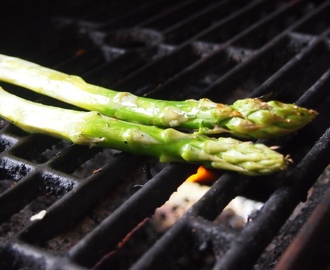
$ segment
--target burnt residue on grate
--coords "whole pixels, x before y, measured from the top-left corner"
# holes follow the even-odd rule
[[[120,1],[55,1],[51,3],[34,0],[28,6],[22,1],[1,4],[1,36],[0,53],[21,57],[64,72],[81,76],[88,82],[118,90],[163,99],[183,99],[207,97],[219,102],[230,103],[240,98],[261,96],[312,108],[320,112],[315,121],[295,134],[272,140],[262,140],[265,144],[278,146],[281,153],[290,155],[294,162],[288,170],[269,176],[251,178],[232,173],[219,172],[219,179],[209,186],[201,186],[207,191],[192,203],[184,199],[177,206],[169,204],[169,199],[198,167],[185,164],[162,164],[153,159],[131,155],[111,149],[101,149],[79,146],[43,135],[29,135],[0,118],[0,268],[15,269],[90,269],[149,269],[238,269],[242,268],[269,269],[276,265],[282,255],[329,187],[326,173],[316,181],[330,162],[329,150],[330,66],[330,0],[275,1],[197,0],[173,1],[163,0],[134,2],[126,0]],[[248,220],[234,229],[227,216],[224,222],[226,207],[238,195],[261,202],[263,207],[251,213]],[[6,89],[30,99],[64,107],[68,105],[38,95],[21,88],[3,84]]]

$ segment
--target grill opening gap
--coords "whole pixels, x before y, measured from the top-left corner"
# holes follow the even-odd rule
[[[41,164],[46,162],[51,159],[57,154],[64,149],[70,146],[70,143],[65,141],[54,138],[49,136],[35,134],[33,135],[29,135],[25,140],[21,140],[20,144],[13,147],[10,151],[10,153],[17,157],[22,158],[28,161],[30,161],[36,164]]]
[[[104,166],[105,166],[113,160],[115,156],[121,153],[122,152],[113,149],[107,148],[103,149],[100,149],[100,152],[99,152],[94,156],[79,166],[72,174],[74,176],[80,178],[86,178],[101,171]]]

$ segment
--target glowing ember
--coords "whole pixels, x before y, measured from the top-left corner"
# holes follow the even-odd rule
[[[207,169],[202,166],[200,166],[197,171],[196,174],[194,174],[187,178],[187,181],[190,182],[194,182],[203,184],[207,184],[211,183],[215,181],[219,178],[220,175],[218,171],[210,170]]]

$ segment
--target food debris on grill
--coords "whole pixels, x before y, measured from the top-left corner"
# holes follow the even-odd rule
[[[47,211],[45,210],[41,210],[40,212],[30,217],[30,221],[40,220],[46,215]]]

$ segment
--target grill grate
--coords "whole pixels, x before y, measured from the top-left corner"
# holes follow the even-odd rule
[[[81,76],[88,82],[119,90],[129,91],[139,95],[169,99],[181,99],[207,97],[219,102],[228,103],[240,98],[268,95],[275,99],[312,108],[319,112],[317,119],[294,135],[262,142],[271,145],[280,145],[280,151],[291,156],[295,163],[285,172],[255,179],[231,173],[223,173],[204,196],[178,221],[163,235],[152,230],[148,219],[198,167],[187,164],[161,164],[150,158],[135,156],[109,149],[94,149],[75,145],[42,135],[30,135],[0,119],[0,267],[8,269],[50,269],[105,269],[109,266],[126,269],[153,269],[157,268],[186,269],[269,269],[278,261],[283,249],[274,258],[267,251],[269,243],[280,243],[281,227],[287,225],[291,214],[300,202],[306,200],[311,187],[318,188],[316,181],[330,163],[329,95],[330,79],[330,0],[299,1],[211,1],[139,1],[63,1],[50,4],[45,1],[32,1],[28,7],[23,3],[4,4],[0,10],[3,23],[0,30],[3,37],[0,47],[0,53],[21,57],[69,73]],[[265,202],[263,208],[253,215],[242,230],[238,232],[218,224],[215,220],[232,199],[239,195]],[[5,88],[28,98],[62,106],[68,106],[52,99],[38,96],[23,89],[3,84]],[[127,241],[127,245],[138,246],[138,250],[131,248],[127,254],[117,246],[133,229],[134,235]],[[42,210],[48,211],[42,219],[31,221],[30,217],[37,214]],[[148,230],[153,231],[147,235],[137,236]],[[321,185],[324,194],[329,185]],[[309,211],[313,210],[320,197]]]

